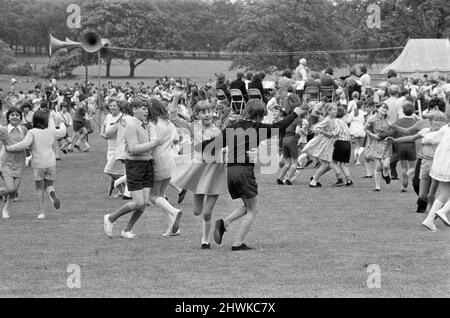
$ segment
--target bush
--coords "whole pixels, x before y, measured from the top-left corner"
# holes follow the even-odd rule
[[[20,76],[29,76],[33,74],[33,70],[30,64],[28,62],[24,64],[10,65],[6,67],[6,74]]]

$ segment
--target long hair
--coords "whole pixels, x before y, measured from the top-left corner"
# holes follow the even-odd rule
[[[148,120],[151,122],[156,123],[158,122],[158,118],[166,119],[167,121],[168,117],[168,113],[166,109],[160,101],[154,98],[150,98],[150,105],[148,113]]]
[[[50,111],[47,109],[39,109],[34,113],[32,122],[33,124],[33,128],[41,129],[45,129],[48,128],[49,117]]]

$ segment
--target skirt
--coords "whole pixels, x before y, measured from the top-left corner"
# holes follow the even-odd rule
[[[364,129],[364,126],[358,123],[351,123],[349,129],[349,134],[354,137],[357,138],[364,138],[366,135],[366,133]]]
[[[382,140],[378,140],[372,139],[371,140],[367,150],[366,155],[367,158],[382,159],[390,158],[393,155],[392,144],[388,142]]]
[[[108,174],[119,175],[125,175],[125,167],[123,163],[119,160],[116,160],[115,151],[115,150],[111,151],[108,151],[107,156],[107,163],[104,169],[104,173]]]
[[[334,149],[334,138],[329,138],[322,134],[319,134],[309,141],[303,149],[303,152],[313,157],[326,161],[331,162]]]
[[[351,143],[348,141],[337,140],[334,145],[334,149],[332,157],[333,160],[337,162],[348,163],[350,162],[351,152]]]
[[[194,194],[217,195],[222,194],[227,192],[227,182],[226,169],[223,164],[214,163],[192,162],[181,164],[173,171],[172,178],[172,183],[181,188],[191,190]],[[175,161],[178,162],[178,161],[175,157]]]

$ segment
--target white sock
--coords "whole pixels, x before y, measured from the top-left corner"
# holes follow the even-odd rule
[[[128,189],[128,188],[126,184],[124,190],[123,195],[127,197],[131,197],[131,194],[129,190]]]
[[[172,206],[166,199],[162,197],[158,197],[155,202],[155,205],[161,208],[165,211],[171,214],[172,216],[179,212],[180,210],[177,209]]]
[[[358,156],[361,156],[365,149],[365,147],[360,147],[358,152]]]
[[[210,242],[211,224],[211,219],[210,221],[206,221],[203,218],[202,222],[203,220],[203,229],[202,244],[209,244]]]
[[[435,200],[428,214],[428,215],[424,221],[428,222],[431,221],[434,223],[434,220],[436,216],[436,212],[444,206],[444,202],[443,204],[440,200]]]
[[[121,184],[125,182],[126,182],[127,178],[126,180],[126,175],[123,176],[119,178],[114,181],[114,187],[116,187]]]

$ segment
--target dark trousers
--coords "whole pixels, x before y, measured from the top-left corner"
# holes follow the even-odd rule
[[[422,160],[423,159],[419,158],[416,163],[415,172],[412,181],[413,188],[416,194],[419,195],[420,181],[419,177]]]

